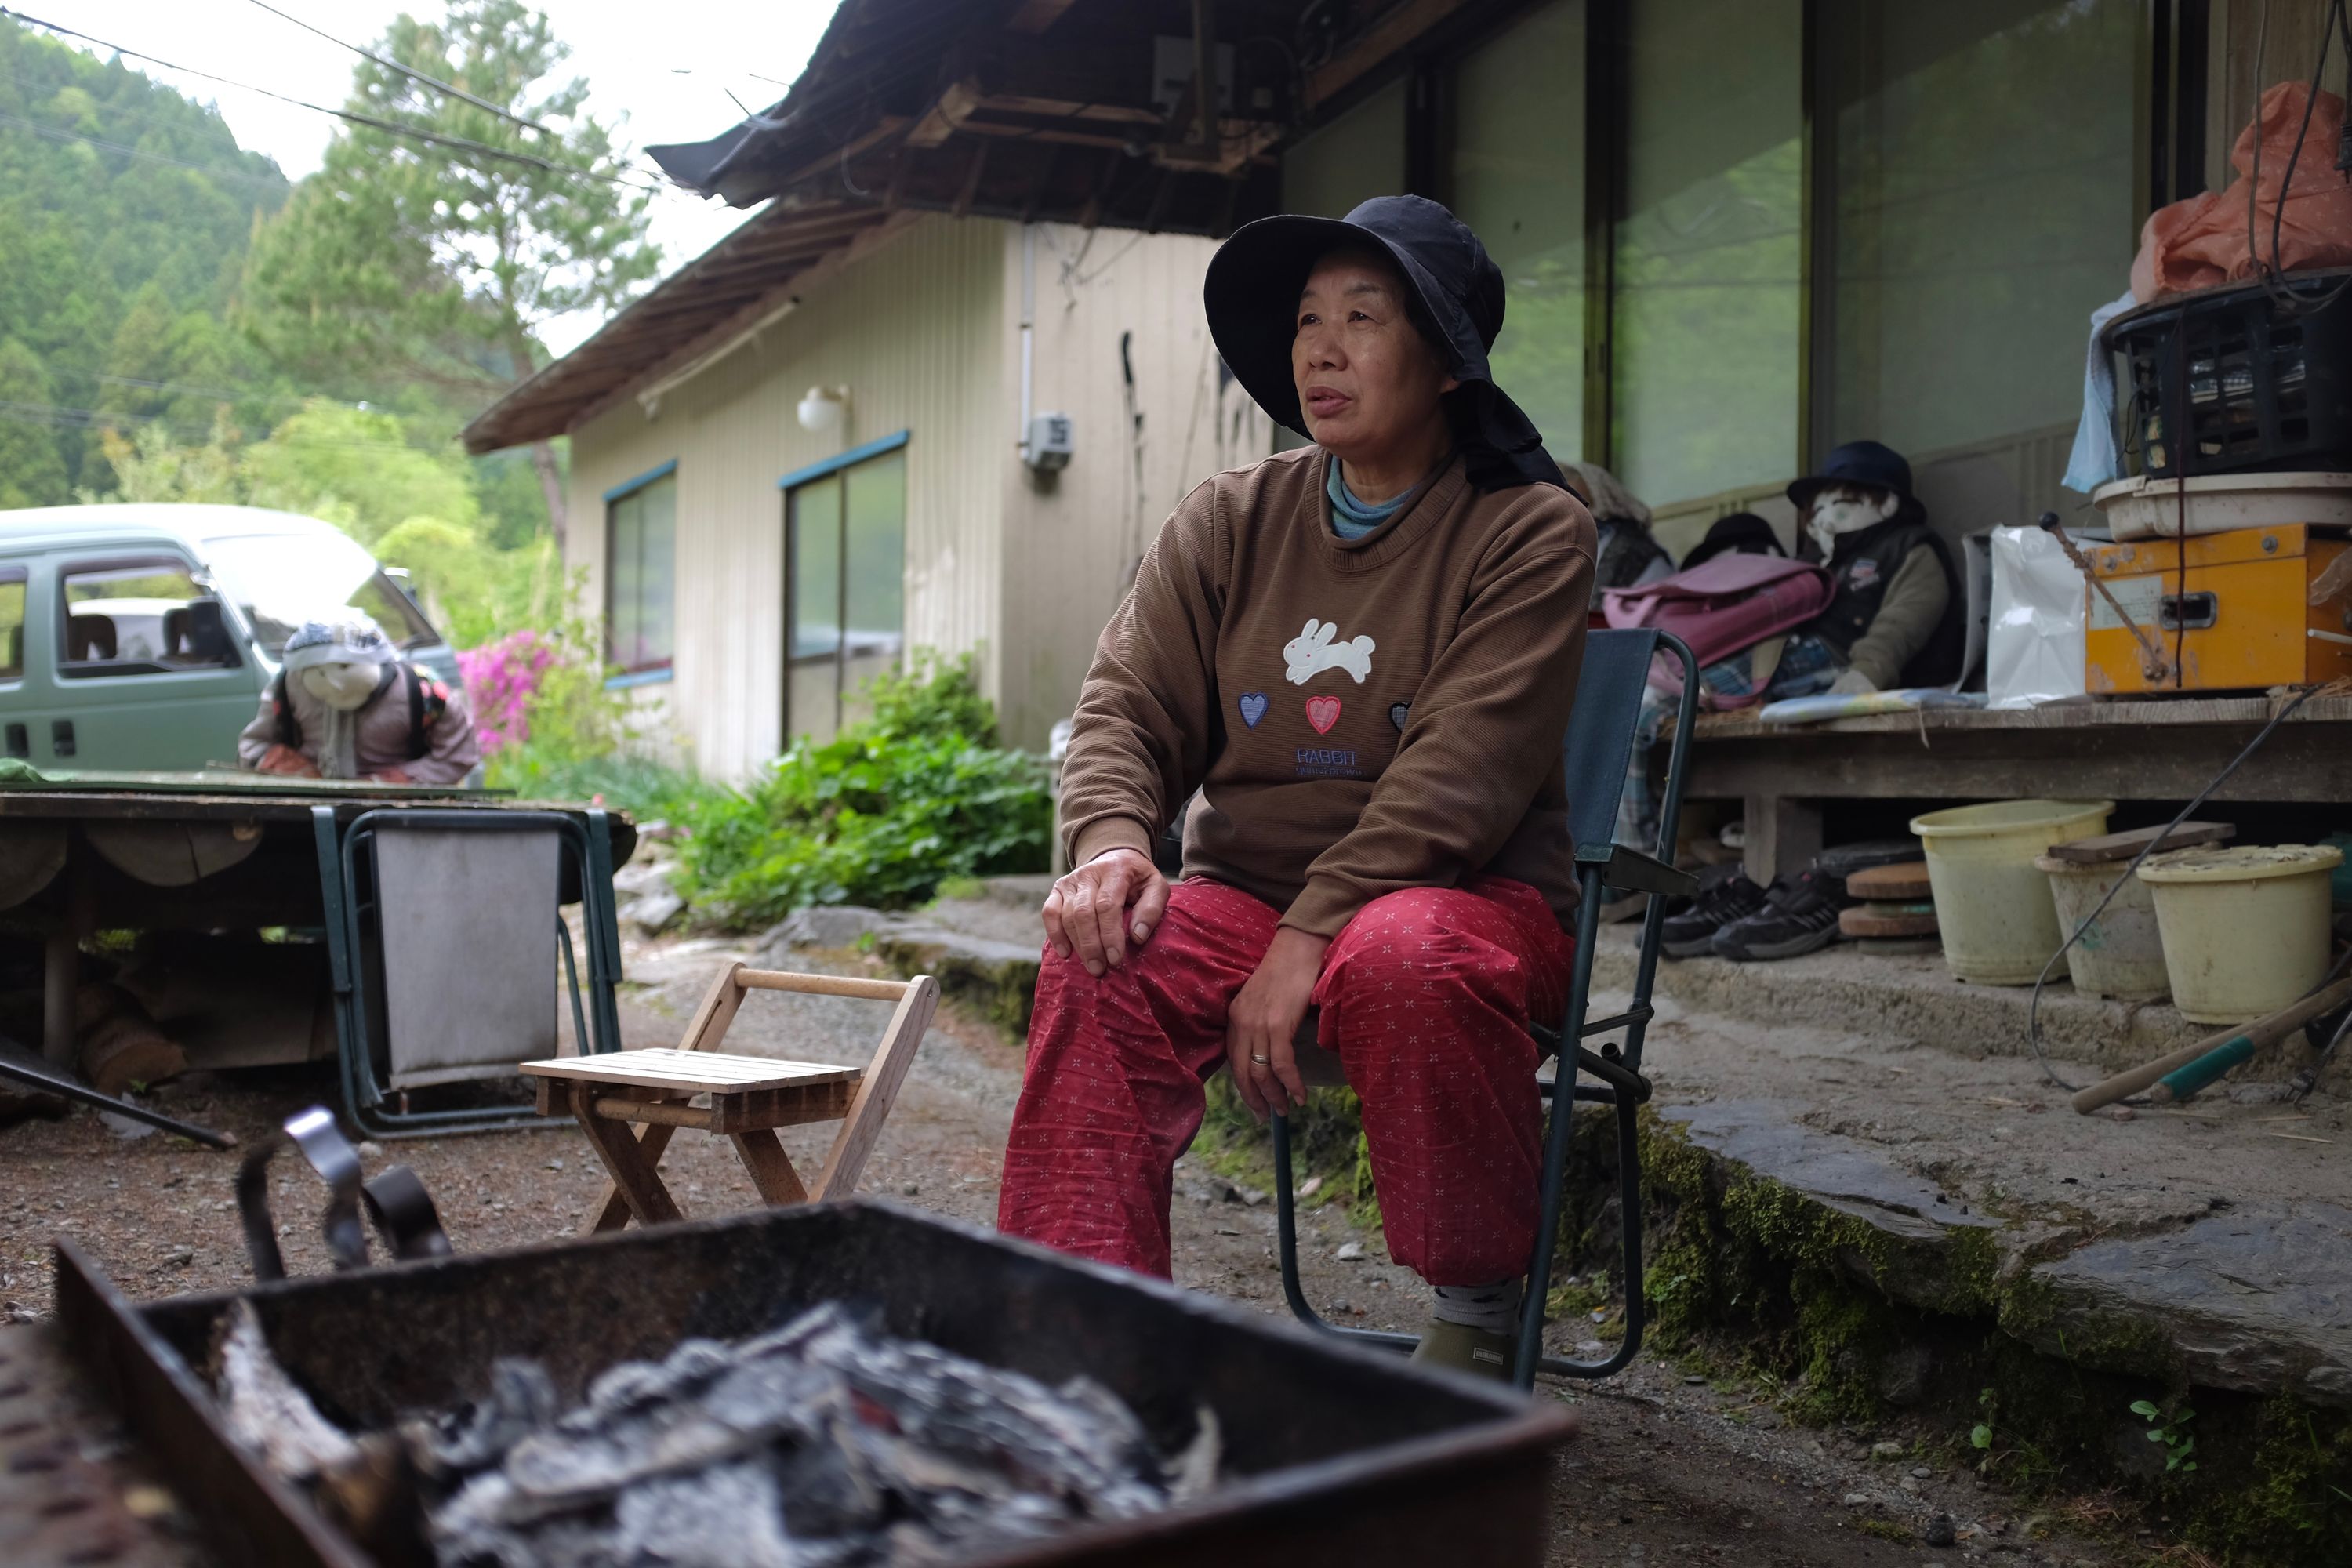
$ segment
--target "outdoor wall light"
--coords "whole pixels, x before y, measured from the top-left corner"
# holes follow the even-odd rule
[[[798,422],[804,430],[814,433],[835,429],[844,422],[850,390],[845,385],[831,387],[813,385],[799,403],[796,409]]]

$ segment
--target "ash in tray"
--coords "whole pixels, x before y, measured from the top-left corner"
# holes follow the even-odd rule
[[[409,1538],[443,1568],[824,1568],[954,1563],[1092,1521],[1128,1519],[1184,1503],[1214,1485],[1221,1455],[1216,1422],[1204,1407],[1192,1442],[1175,1457],[1156,1455],[1138,1417],[1104,1386],[1080,1377],[1055,1387],[919,1342],[867,1332],[847,1310],[828,1304],[774,1331],[736,1342],[687,1340],[660,1363],[624,1363],[596,1378],[580,1406],[562,1412],[546,1371],[529,1360],[499,1361],[482,1401],[355,1442],[324,1421],[270,1356],[248,1306],[226,1338],[218,1362],[232,1429],[280,1473],[307,1481],[362,1535]],[[373,1449],[372,1499],[396,1492],[422,1510],[421,1529],[351,1519],[344,1478]],[[408,1484],[381,1485],[387,1452]]]

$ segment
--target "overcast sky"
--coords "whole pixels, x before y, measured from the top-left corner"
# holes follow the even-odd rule
[[[832,0],[542,0],[558,37],[572,48],[567,68],[590,82],[592,111],[613,121],[629,147],[712,137],[741,117],[734,99],[756,110],[775,102],[803,67],[835,6]],[[349,90],[355,55],[244,0],[26,0],[31,14],[121,47],[324,105],[340,106]],[[321,115],[133,59],[125,63],[218,109],[242,147],[271,155],[291,179],[315,172],[337,122]],[[653,206],[652,231],[669,269],[694,257],[745,218],[745,213],[668,187]],[[278,8],[347,43],[371,45],[399,13],[439,14],[437,0],[270,0]],[[545,334],[552,350],[565,353],[601,323],[584,319],[555,322]]]

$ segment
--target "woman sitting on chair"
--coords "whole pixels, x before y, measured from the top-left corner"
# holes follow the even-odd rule
[[[1284,216],[1248,225],[1222,247],[1206,275],[1206,315],[1221,354],[1262,408],[1317,443],[1206,480],[1181,503],[1141,562],[1133,590],[1103,633],[1076,713],[1060,796],[1072,866],[1042,909],[1048,942],[1003,1184],[1001,1229],[1094,1259],[1169,1276],[1171,1170],[1202,1121],[1204,1080],[1223,1064],[1255,1113],[1285,1112],[1305,1095],[1292,1042],[1309,1009],[1359,1096],[1391,1252],[1435,1288],[1435,1319],[1420,1355],[1507,1378],[1520,1289],[1537,1226],[1542,1140],[1529,1018],[1558,1022],[1570,984],[1575,890],[1560,750],[1582,658],[1596,529],[1525,416],[1492,384],[1486,355],[1503,321],[1503,279],[1475,237],[1440,205],[1414,196],[1367,201],[1342,221]],[[1152,845],[1197,790],[1183,824],[1183,879],[1171,885],[1154,866]]]

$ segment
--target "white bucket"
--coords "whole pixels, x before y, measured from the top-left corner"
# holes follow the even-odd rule
[[[1952,808],[1920,816],[1908,826],[1923,841],[1946,963],[1957,979],[1988,984],[2032,984],[2062,942],[2049,879],[2034,865],[2050,845],[2104,834],[2114,802],[2027,799]]]
[[[2034,864],[2049,879],[2062,942],[2070,936],[2122,878],[2122,886],[2066,953],[2074,988],[2086,995],[2142,1002],[2164,998],[2170,990],[2151,886],[2134,877],[2123,878],[2128,861],[2084,864],[2042,856]]]
[[[2190,536],[2299,523],[2332,526],[2352,525],[2352,475],[2330,472],[2234,473],[2171,479],[2143,476],[2114,481],[2094,489],[2093,500],[2117,542],[2174,537],[2182,531],[2181,514],[2186,511],[2186,531]],[[2184,481],[2187,493],[2185,509],[2180,499]]]
[[[2322,980],[2327,969],[2330,927],[2330,878],[2344,855],[2332,846],[2223,847],[2214,845],[2154,856],[2139,868],[2138,878],[2152,886],[2167,966],[2179,1012],[2186,1020],[2210,1024],[2238,1024],[2254,1020],[2289,1005]]]

